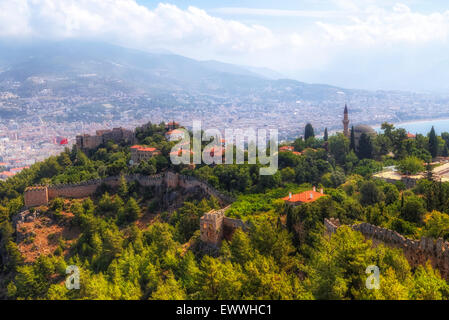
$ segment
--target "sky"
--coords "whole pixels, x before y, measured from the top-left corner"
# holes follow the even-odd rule
[[[43,39],[47,40],[76,39],[97,40],[148,51],[163,50],[200,60],[215,60],[241,65],[269,68],[287,77],[306,82],[331,84],[343,87],[376,90],[404,90],[446,93],[449,89],[449,2],[440,0],[404,0],[400,1],[378,0],[295,0],[258,1],[242,0],[200,0],[196,1],[176,0],[164,2],[149,0],[0,0],[0,39]]]

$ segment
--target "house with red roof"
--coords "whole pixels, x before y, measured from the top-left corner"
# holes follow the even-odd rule
[[[0,178],[1,180],[5,180],[15,175],[16,173],[8,171],[2,171],[4,172],[0,172]]]
[[[154,156],[159,155],[162,153],[157,149],[153,147],[150,147],[138,145],[133,145],[135,146],[130,147],[131,153],[131,159],[133,162],[133,164],[137,164],[141,162],[142,161],[147,161]]]
[[[178,140],[183,139],[185,134],[183,130],[176,129],[166,132],[165,135],[166,139],[170,141],[174,141]]]
[[[178,122],[172,121],[170,122],[168,122],[165,126],[166,130],[174,130],[180,127],[180,124]]]
[[[323,189],[320,189],[320,193],[316,191],[316,187],[313,187],[313,189],[296,194],[292,194],[291,191],[288,196],[287,196],[281,199],[285,201],[285,203],[286,203],[290,205],[296,206],[300,205],[304,203],[310,203],[315,201],[324,196],[325,196]]]
[[[283,146],[279,148],[279,151],[282,152],[292,152],[294,151],[294,147],[292,146]]]

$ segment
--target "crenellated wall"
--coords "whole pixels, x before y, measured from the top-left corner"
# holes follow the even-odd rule
[[[121,177],[119,176],[114,176],[101,179],[97,179],[75,184],[63,184],[48,186],[31,187],[26,189],[24,195],[26,207],[31,207],[43,205],[47,205],[49,201],[57,197],[70,198],[81,198],[90,196],[94,194],[99,186],[103,184],[114,188],[119,186]],[[227,195],[223,194],[208,184],[194,177],[180,175],[172,172],[166,172],[150,176],[140,175],[138,174],[125,176],[126,182],[136,182],[145,187],[157,187],[174,189],[179,187],[187,190],[197,188],[201,189],[210,196],[214,196],[223,204],[231,203],[233,199]]]
[[[442,276],[447,280],[449,279],[449,243],[440,238],[435,240],[431,238],[423,237],[419,240],[415,240],[406,238],[397,232],[367,223],[361,223],[349,226],[354,230],[361,232],[366,238],[372,240],[374,245],[383,244],[390,247],[402,249],[410,265],[413,267],[426,264],[427,261],[430,261],[433,267],[439,270]],[[338,219],[325,219],[324,223],[327,233],[334,233],[340,227]]]

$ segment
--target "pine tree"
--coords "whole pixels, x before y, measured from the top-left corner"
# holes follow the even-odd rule
[[[305,125],[305,129],[304,140],[308,140],[307,139],[315,136],[313,127],[312,126],[310,123],[307,123],[306,127]]]
[[[131,197],[128,201],[126,205],[125,211],[126,213],[127,221],[132,222],[133,222],[140,218],[141,214],[141,212],[140,208],[137,203],[135,199]]]
[[[432,128],[429,134],[429,151],[434,159],[438,154],[438,139],[436,135],[434,127],[432,125]]]
[[[328,141],[328,130],[329,129],[325,128],[324,135],[324,141]]]
[[[352,125],[350,135],[350,150],[355,151],[353,152],[357,151],[355,149],[355,139],[354,128]]]
[[[125,199],[128,197],[128,187],[127,182],[124,176],[122,174],[120,178],[120,183],[118,192],[120,196],[121,197]]]

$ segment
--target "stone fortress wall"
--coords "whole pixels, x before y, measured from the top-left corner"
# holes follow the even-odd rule
[[[82,198],[90,196],[96,192],[97,188],[104,184],[111,187],[118,187],[120,183],[120,176],[113,176],[102,179],[91,180],[75,184],[64,184],[45,186],[28,187],[24,193],[25,207],[32,207],[44,205],[48,205],[49,201],[57,197],[68,198]],[[136,182],[145,187],[170,188],[174,189],[178,187],[185,189],[187,191],[198,188],[210,196],[214,196],[223,204],[231,203],[233,199],[217,190],[206,182],[200,180],[194,177],[181,175],[169,171],[169,172],[162,173],[150,176],[140,175],[128,175],[124,178],[129,182]]]
[[[200,222],[201,240],[209,245],[218,246],[224,238],[225,239],[230,240],[234,232],[239,228],[245,231],[247,231],[249,227],[246,223],[239,219],[235,219],[231,218],[225,216],[225,212],[229,207],[229,206],[219,210],[213,210],[205,214],[201,217]]]
[[[419,265],[425,265],[429,260],[432,266],[440,271],[442,277],[449,281],[449,243],[440,238],[435,240],[431,238],[423,237],[419,240],[415,240],[406,238],[397,232],[367,223],[362,223],[349,226],[353,229],[360,232],[368,239],[372,240],[373,245],[383,244],[389,247],[402,249],[407,260],[412,267],[416,267]],[[339,219],[325,219],[324,222],[327,234],[331,234],[337,231],[340,226]]]

